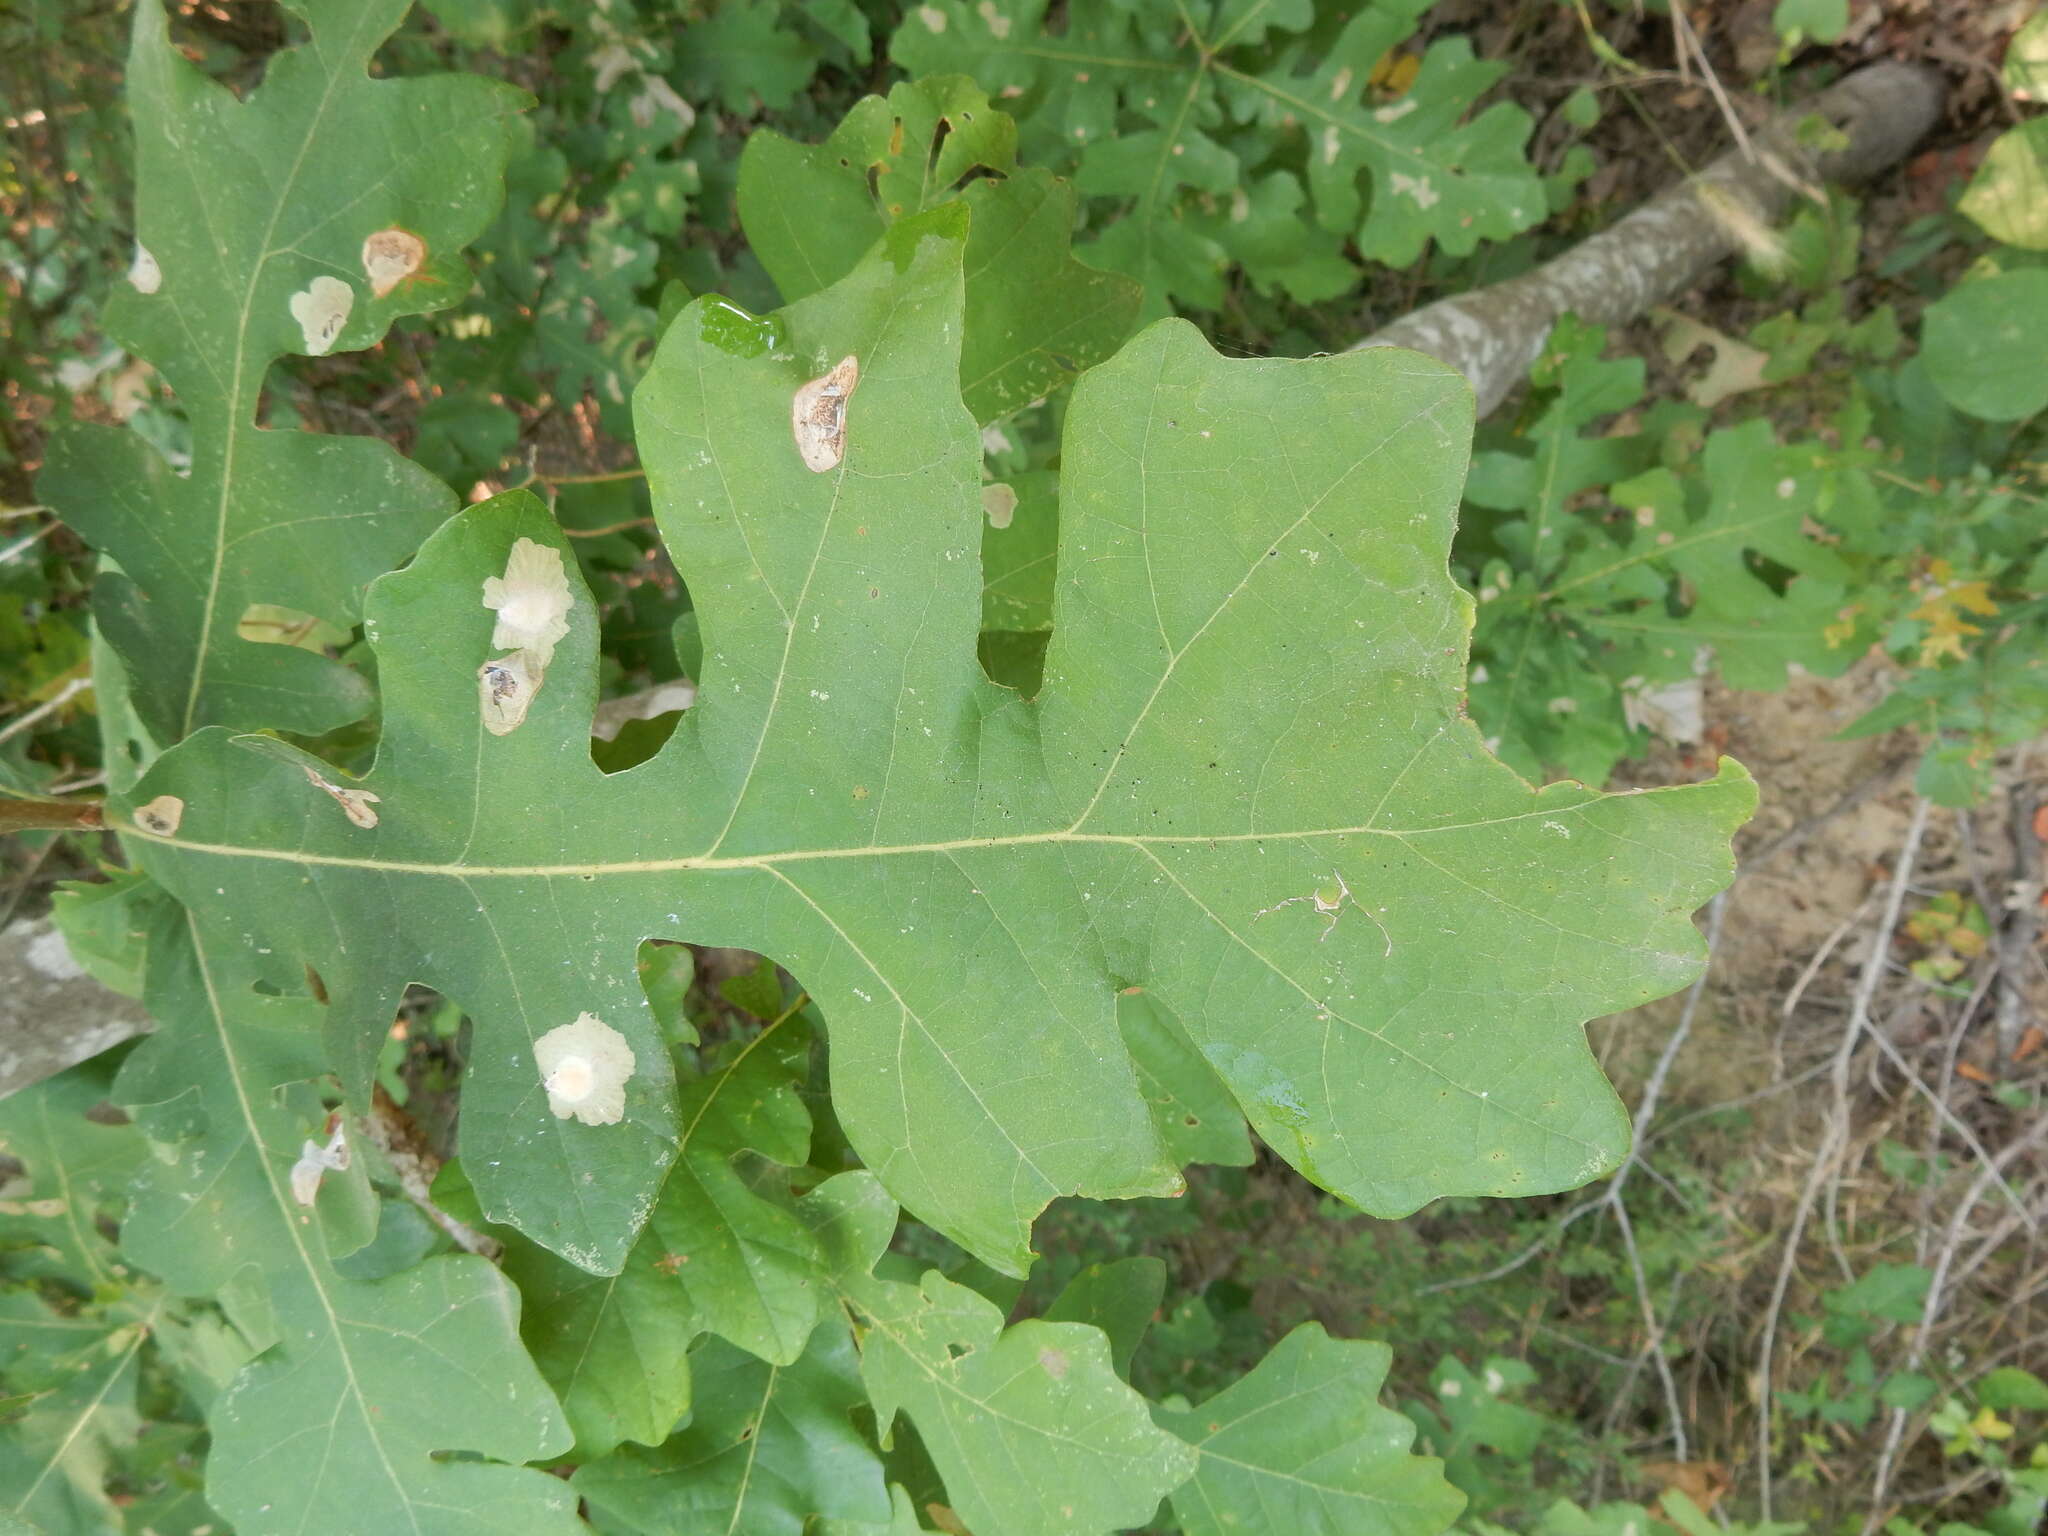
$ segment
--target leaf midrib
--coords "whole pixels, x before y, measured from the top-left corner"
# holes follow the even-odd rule
[[[318,1263],[307,1247],[277,1179],[273,1161],[246,1086],[240,1057],[208,959],[196,916],[188,911],[186,921],[196,966],[207,996],[209,1013],[228,1069],[227,1073],[247,1135],[247,1144],[258,1160],[280,1221],[329,1325],[335,1349],[344,1374],[343,1389],[355,1405],[364,1432],[406,1512],[409,1525],[415,1533],[421,1532],[411,1493],[386,1450],[366,1393],[357,1375],[347,1336]]]
[[[247,339],[254,302],[271,257],[279,252],[271,243],[289,202],[307,153],[322,125],[335,91],[347,69],[365,21],[372,18],[372,7],[358,7],[356,30],[328,79],[289,169],[279,187],[246,284],[234,334],[235,362],[223,418],[225,437],[212,557],[198,633],[200,641],[182,719],[182,734],[192,733],[213,648],[210,643],[229,544],[228,531],[237,454],[245,426],[243,405],[245,378],[249,365]]]
[[[869,844],[837,848],[793,849],[746,855],[694,854],[665,859],[513,865],[480,865],[457,861],[429,862],[322,854],[292,849],[202,842],[147,831],[129,819],[109,818],[109,828],[126,837],[194,854],[390,873],[470,878],[543,878],[768,869],[785,864],[834,859],[929,856],[1045,845],[1108,845],[1138,848],[1276,842],[1355,836],[1383,837],[1396,841],[1577,814],[1581,806],[1542,807],[1498,817],[1426,827],[1395,828],[1366,825],[1261,830],[1239,833],[1189,834],[1129,834],[1080,832],[1072,827],[1041,832],[892,845]]]

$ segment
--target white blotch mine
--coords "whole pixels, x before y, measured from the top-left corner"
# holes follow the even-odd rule
[[[560,550],[523,537],[514,543],[503,576],[484,579],[482,605],[498,613],[491,643],[494,648],[510,648],[539,653],[539,665],[544,669],[555,647],[568,633],[567,615],[573,600]]]
[[[944,12],[933,6],[926,5],[919,7],[917,14],[928,30],[935,34],[944,33],[949,19]]]
[[[479,694],[484,725],[494,735],[507,735],[523,722],[557,645],[568,633],[567,615],[573,600],[560,550],[523,537],[514,544],[503,576],[484,579],[482,604],[498,614],[492,637],[493,648],[511,648],[511,653],[486,662],[479,670]]]
[[[479,691],[482,720],[487,730],[497,736],[507,735],[523,722],[542,677],[528,667],[532,652],[515,652],[486,663],[479,669]]]
[[[674,131],[678,136],[689,131],[696,122],[696,110],[660,75],[649,70],[642,75],[643,90],[629,101],[629,111],[636,125],[643,129],[652,128],[658,115],[665,111],[677,120],[678,126]]]
[[[138,291],[146,295],[157,293],[162,280],[159,264],[147,248],[138,242],[127,276],[132,286]]]
[[[371,285],[373,296],[380,299],[386,296],[400,283],[420,270],[426,259],[427,249],[423,240],[406,230],[394,227],[374,232],[365,239],[361,254],[362,265]]]
[[[1411,96],[1375,110],[1373,116],[1376,122],[1384,125],[1396,122],[1417,108],[1418,102]]]
[[[345,281],[323,274],[313,279],[307,288],[292,295],[289,301],[289,312],[301,328],[304,352],[320,357],[330,351],[345,325],[353,304],[353,289]]]
[[[185,807],[182,799],[164,794],[138,808],[135,814],[136,823],[146,831],[163,836],[171,836],[177,831]]]
[[[1410,197],[1419,209],[1427,210],[1439,201],[1441,196],[1432,186],[1428,177],[1411,177],[1399,172],[1392,172],[1389,179],[1391,189],[1397,194]]]
[[[557,1119],[575,1118],[585,1125],[613,1124],[623,1119],[625,1085],[636,1068],[634,1053],[623,1035],[586,1011],[572,1023],[552,1029],[535,1041],[534,1056],[551,1110]]]
[[[1016,491],[1007,484],[996,483],[984,486],[981,494],[982,506],[991,528],[998,530],[1007,529],[1011,524],[1019,500]]]
[[[827,373],[802,385],[795,393],[792,404],[792,428],[799,454],[808,470],[823,473],[837,468],[843,459],[846,446],[846,420],[848,403],[859,382],[858,358],[849,354]]]
[[[982,0],[976,10],[987,26],[992,37],[999,41],[1007,39],[1010,33],[1012,25],[1011,19],[1001,14],[993,0]]]
[[[375,828],[378,823],[378,813],[370,807],[381,799],[372,792],[340,787],[326,779],[310,766],[301,765],[311,783],[334,799],[352,824],[365,829]]]
[[[350,1164],[350,1153],[343,1128],[337,1124],[325,1148],[310,1139],[303,1141],[301,1154],[290,1171],[290,1183],[294,1199],[300,1206],[311,1206],[315,1203],[323,1175],[327,1170],[346,1171]]]
[[[608,92],[622,75],[639,67],[630,51],[621,42],[613,41],[590,55],[587,61],[594,74],[594,87],[600,93]]]

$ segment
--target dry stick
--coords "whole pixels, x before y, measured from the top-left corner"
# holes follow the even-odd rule
[[[1767,1523],[1772,1517],[1771,1448],[1773,1359],[1776,1328],[1804,1232],[1816,1198],[1849,1136],[1848,1071],[1854,1048],[1868,1022],[1869,1011],[1897,923],[1930,811],[1930,801],[1919,797],[1893,877],[1883,913],[1852,1002],[1851,1013],[1831,1065],[1834,1094],[1824,1135],[1795,1210],[1765,1316],[1756,1380],[1759,1397],[1757,1420],[1760,1518]]]
[[[2035,815],[2040,802],[2033,785],[2023,778],[2010,791],[2010,832],[2012,844],[2013,897],[1997,930],[1997,954],[2000,988],[1996,1016],[2000,1061],[2010,1061],[2024,1034],[2030,1011],[2021,977],[2029,962],[2040,963],[2036,944],[2042,928],[2041,881],[2042,840],[2035,833]]]
[[[1887,1032],[1867,1025],[1866,1029],[1880,1050],[1916,1091],[1926,1098],[1939,1120],[1957,1135],[1981,1163],[1989,1167],[1993,1161],[1992,1156],[1975,1134],[1947,1105],[1939,1094],[1926,1083],[1889,1038]],[[2031,1231],[2036,1230],[2039,1223],[2003,1176],[1994,1172],[1994,1180],[2013,1206],[2018,1219]]]
[[[1758,158],[1739,116],[1735,111],[1680,0],[1673,0],[1671,11],[1674,35],[1680,45],[1678,52],[1682,61],[1689,54],[1697,60],[1703,78],[1736,142],[1737,152],[1747,159],[1754,160]]]
[[[72,679],[54,696],[41,705],[10,722],[0,730],[0,742],[4,742],[60,709],[79,693],[92,687],[91,678],[79,677]]]
[[[1796,981],[1781,1008],[1780,1023],[1774,1035],[1772,1048],[1774,1075],[1782,1075],[1784,1068],[1784,1046],[1794,1013],[1816,975],[1841,941],[1862,919],[1871,899],[1867,894],[1856,910],[1830,933]]]
[[[2003,1182],[2002,1167],[2048,1136],[2048,1115],[2037,1115],[2029,1129],[2009,1143],[1976,1175],[1951,1218],[1937,1259],[1905,1370],[1909,1372],[1918,1370],[1947,1289],[1947,1283],[1966,1221],[1993,1181]],[[1909,1415],[1905,1409],[1894,1409],[1873,1483],[1869,1514],[1863,1528],[1864,1536],[1871,1536],[1882,1527],[1884,1500]]]
[[[1646,1355],[1654,1362],[1670,1416],[1676,1461],[1688,1460],[1688,1443],[1676,1384],[1663,1348],[1665,1330],[1649,1294],[1646,1276],[1622,1196],[1629,1175],[1641,1164],[1648,1127],[1655,1114],[1672,1066],[1687,1040],[1718,947],[1728,896],[1723,890],[1711,903],[1706,945],[1708,954],[1682,1008],[1680,1019],[1657,1062],[1638,1102],[1630,1155],[1609,1183],[1600,1200],[1613,1211],[1630,1265],[1639,1308],[1647,1334],[1638,1359]],[[1627,1395],[1621,1392],[1610,1409],[1610,1422]],[[1626,1386],[1632,1391],[1633,1372]]]
[[[1886,61],[1866,68],[1774,120],[1755,136],[1754,155],[1734,151],[1575,248],[1521,276],[1424,307],[1387,325],[1355,345],[1412,347],[1452,365],[1472,382],[1481,418],[1497,407],[1540,354],[1554,324],[1567,312],[1600,326],[1622,324],[1683,293],[1782,214],[1794,198],[1794,185],[1862,181],[1900,160],[1932,125],[1943,107],[1943,85],[1934,71]],[[1818,155],[1801,145],[1800,124],[1817,113],[1843,132],[1844,145]]]

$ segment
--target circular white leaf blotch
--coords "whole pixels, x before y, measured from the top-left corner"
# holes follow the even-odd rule
[[[331,350],[345,325],[353,304],[353,289],[345,282],[331,276],[323,275],[313,279],[306,289],[292,295],[289,301],[289,311],[301,328],[304,352],[314,356],[324,355]]]
[[[147,295],[156,293],[161,286],[162,276],[159,265],[147,248],[138,242],[127,276],[132,286],[141,293]]]
[[[483,583],[483,605],[498,612],[491,643],[495,649],[511,648],[535,653],[535,670],[545,669],[556,645],[568,634],[567,615],[573,600],[560,550],[523,537],[514,542],[503,577],[486,577]]]
[[[374,232],[365,239],[361,254],[362,265],[371,284],[373,297],[381,299],[389,294],[399,283],[412,276],[423,266],[427,253],[425,242],[418,236],[406,230],[394,227]]]
[[[534,1044],[535,1061],[553,1114],[559,1119],[575,1118],[585,1125],[615,1124],[623,1118],[625,1085],[635,1070],[635,1056],[624,1036],[587,1011],[570,1024],[559,1026],[540,1037]]]

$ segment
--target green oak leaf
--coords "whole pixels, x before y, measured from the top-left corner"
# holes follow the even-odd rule
[[[1837,619],[1853,572],[1840,555],[1811,534],[1830,513],[1838,481],[1826,454],[1811,443],[1780,445],[1766,420],[1754,419],[1709,436],[1700,463],[1698,506],[1669,471],[1655,470],[1611,487],[1613,500],[1631,512],[1625,543],[1584,547],[1550,585],[1550,600],[1584,607],[1579,620],[1624,658],[1619,668],[1657,680],[1695,675],[1694,652],[1710,645],[1721,679],[1730,687],[1772,692],[1785,688],[1790,665],[1824,676],[1839,674],[1861,654],[1863,647],[1830,640],[1826,631]],[[1775,585],[1757,573],[1760,560],[1792,574]],[[1676,614],[1665,595],[1675,585],[1688,599]]]
[[[879,1454],[855,1428],[851,1414],[866,1402],[851,1333],[844,1318],[816,1329],[801,1356],[777,1366],[716,1339],[705,1342],[689,1359],[697,1395],[687,1424],[655,1449],[630,1448],[581,1470],[572,1483],[576,1492],[618,1528],[654,1536],[689,1536],[706,1531],[747,1532],[751,1536],[800,1536],[818,1518],[875,1524],[888,1521],[890,1510]]]
[[[750,135],[741,159],[737,206],[751,246],[787,301],[805,298],[845,276],[892,222],[958,198],[971,217],[966,253],[966,334],[962,349],[962,391],[969,409],[984,423],[1049,394],[1109,355],[1130,330],[1141,295],[1129,279],[1082,264],[1069,254],[1077,200],[1072,186],[1041,169],[1017,169],[1014,122],[964,76],[944,76],[896,85],[887,97],[863,97],[824,143],[807,147],[766,129]],[[995,174],[965,182],[977,170]]]
[[[143,1140],[117,1116],[111,1120],[89,1114],[108,1099],[110,1080],[103,1058],[94,1058],[29,1088],[0,1098],[0,1153],[23,1165],[26,1188],[9,1179],[9,1198],[0,1208],[0,1243],[8,1253],[7,1276],[12,1281],[47,1275],[98,1290],[120,1289],[116,1257],[97,1224],[103,1218],[119,1221],[129,1182],[147,1154]],[[98,887],[81,885],[74,891],[92,891]]]
[[[1129,987],[1117,996],[1116,1016],[1119,1033],[1133,1064],[1156,1129],[1177,1164],[1205,1163],[1247,1167],[1254,1158],[1243,1115],[1232,1096],[1230,1088],[1188,1034],[1180,1020],[1153,995]]]
[[[1432,241],[1453,257],[1471,253],[1482,240],[1504,240],[1541,222],[1549,213],[1539,178],[1521,152],[1533,125],[1525,111],[1497,102],[1468,122],[1459,121],[1507,66],[1475,57],[1468,39],[1456,36],[1430,44],[1411,86],[1395,100],[1372,106],[1365,83],[1378,60],[1412,34],[1425,0],[1381,0],[1361,11],[1326,50],[1304,43],[1283,54],[1277,66],[1254,73],[1224,68],[1228,96],[1274,127],[1297,122],[1307,137],[1306,179],[1318,221],[1326,229],[1352,235],[1363,258],[1396,267],[1410,265]],[[1370,181],[1370,201],[1359,196],[1361,173]]]
[[[715,97],[729,112],[751,114],[763,106],[772,111],[783,110],[808,83],[822,56],[820,49],[786,18],[781,0],[721,0],[705,9],[708,14],[684,28],[677,50],[676,84],[687,99],[706,103]]]
[[[556,1256],[511,1228],[488,1226],[463,1163],[457,1158],[444,1164],[432,1183],[432,1201],[444,1213],[486,1231],[501,1247],[498,1263],[521,1295],[520,1334],[538,1369],[558,1396],[576,1440],[575,1458],[584,1462],[608,1456],[627,1440],[657,1446],[690,1414],[692,1386],[688,1352],[704,1330],[679,1288],[659,1246],[642,1238],[617,1275],[595,1275]]]
[[[1478,59],[1462,37],[1431,43],[1409,90],[1389,100],[1372,84],[1376,66],[1415,31],[1424,0],[1374,0],[1328,37],[1313,6],[1236,3],[1168,8],[1083,0],[1054,9],[1047,0],[933,0],[908,11],[892,42],[892,57],[912,73],[965,72],[1017,114],[1024,154],[1056,170],[1077,163],[1076,184],[1117,207],[1083,255],[1144,283],[1143,319],[1166,314],[1172,301],[1197,308],[1220,307],[1232,261],[1262,290],[1284,289],[1307,303],[1344,290],[1357,276],[1341,246],[1349,239],[1367,260],[1407,266],[1433,241],[1454,256],[1533,227],[1548,213],[1541,180],[1522,154],[1532,123],[1519,108],[1498,103],[1461,122],[1503,66]],[[1320,235],[1305,242],[1286,209],[1303,198],[1302,182]]]
[[[691,1410],[693,1382],[686,1356],[702,1326],[651,1244],[636,1246],[617,1275],[594,1275],[513,1234],[506,1238],[502,1266],[522,1298],[521,1336],[540,1371],[559,1396],[582,1458],[604,1456],[625,1440],[658,1445]]]
[[[1037,632],[1051,630],[1058,549],[1058,477],[1051,470],[1029,470],[983,490],[983,507],[988,520],[982,534],[983,594],[982,627],[984,631]]]
[[[1080,1536],[1141,1525],[1197,1465],[1189,1447],[1151,1422],[1144,1399],[1117,1377],[1105,1332],[1087,1323],[1029,1320],[1006,1327],[997,1304],[929,1269],[918,1286],[873,1276],[896,1224],[897,1211],[872,1175],[860,1171],[829,1179],[800,1204],[830,1256],[835,1285],[857,1320],[861,1377],[885,1442],[898,1412],[908,1415],[943,1478],[953,1507],[976,1536]]]
[[[1704,450],[1674,467],[1651,464],[1659,444],[1673,441],[1653,418],[1641,434],[1606,433],[1604,423],[1640,400],[1641,363],[1600,360],[1603,331],[1565,319],[1534,376],[1551,394],[1534,422],[1476,457],[1467,502],[1509,517],[1468,517],[1465,538],[1506,552],[1480,570],[1472,712],[1507,761],[1532,775],[1550,766],[1597,783],[1627,748],[1634,715],[1660,687],[1694,681],[1707,654],[1734,688],[1780,689],[1791,664],[1825,676],[1842,671],[1864,648],[1839,623],[1853,569],[1827,542],[1866,517],[1871,493],[1853,449],[1835,454],[1810,441],[1780,445],[1767,422],[1757,419],[1708,436]],[[1759,574],[1759,562],[1785,574],[1773,582]]]
[[[1190,1411],[1154,1408],[1154,1420],[1192,1445],[1201,1458],[1192,1478],[1170,1496],[1186,1536],[1223,1536],[1251,1530],[1288,1531],[1313,1536],[1436,1536],[1458,1515],[1465,1498],[1444,1479],[1441,1460],[1410,1454],[1416,1426],[1377,1401],[1392,1357],[1384,1344],[1332,1339],[1314,1322],[1293,1329],[1249,1374]]]
[[[1044,1313],[1045,1320],[1056,1322],[1085,1322],[1101,1329],[1109,1340],[1112,1360],[1118,1376],[1128,1379],[1132,1358],[1161,1303],[1168,1277],[1164,1261],[1152,1256],[1134,1256],[1086,1267],[1075,1275]]]
[[[457,1533],[578,1531],[574,1498],[563,1484],[539,1471],[503,1465],[562,1453],[570,1442],[558,1405],[518,1343],[518,1295],[490,1263],[468,1255],[438,1257],[374,1283],[345,1279],[332,1260],[368,1240],[362,1155],[321,1179],[311,1208],[296,1199],[290,1175],[307,1141],[324,1137],[326,1114],[305,1082],[321,1074],[315,1002],[256,991],[278,984],[238,928],[208,931],[189,913],[165,911],[152,934],[145,999],[160,1027],[125,1063],[116,1090],[156,1148],[121,1234],[124,1253],[182,1295],[211,1296],[236,1288],[261,1294],[241,1310],[262,1321],[263,1349],[210,1408],[207,1500],[244,1536],[323,1529]],[[442,1459],[454,1450],[492,1459]]]
[[[810,1046],[800,1023],[780,1021],[751,1039],[730,1065],[682,1085],[680,1145],[637,1251],[654,1249],[654,1263],[688,1299],[700,1325],[773,1364],[786,1365],[797,1359],[818,1316],[821,1289],[814,1241],[796,1216],[741,1176],[733,1161],[745,1151],[786,1166],[801,1166],[808,1158],[812,1122],[797,1092]]]
[[[132,1125],[100,1115],[111,1085],[111,1067],[104,1055],[0,1099],[0,1153],[17,1165],[0,1208],[0,1460],[0,1514],[34,1519],[47,1532],[119,1530],[122,1519],[105,1490],[110,1457],[140,1429],[135,1390],[141,1352],[161,1318],[164,1300],[160,1290],[125,1266],[100,1223],[117,1221],[125,1208],[128,1183],[147,1156],[147,1146]]]
[[[166,376],[190,422],[193,444],[190,472],[180,472],[133,432],[101,426],[70,426],[54,438],[40,493],[89,541],[119,563],[95,584],[95,619],[130,671],[132,706],[162,745],[208,723],[318,733],[366,714],[372,696],[363,679],[315,651],[239,638],[236,626],[252,603],[280,604],[346,628],[356,622],[364,584],[399,563],[456,504],[447,487],[376,440],[259,428],[258,406],[272,362],[287,353],[361,349],[377,342],[395,317],[454,305],[472,285],[460,251],[496,214],[507,147],[506,120],[526,98],[503,83],[470,77],[372,79],[369,61],[406,10],[406,0],[305,0],[293,7],[313,24],[311,41],[273,56],[260,86],[242,100],[174,49],[159,0],[137,5],[126,86],[136,129],[139,251],[130,282],[106,307],[109,334]],[[399,243],[372,257],[372,235]]]
[[[1356,267],[1343,253],[1344,235],[1320,228],[1302,214],[1307,195],[1297,177],[1286,171],[1277,171],[1254,179],[1247,187],[1234,189],[1227,204],[1219,203],[1214,212],[1190,220],[1191,228],[1213,240],[1243,270],[1259,291],[1270,295],[1281,291],[1300,304],[1318,304],[1353,292],[1359,282]]]
[[[1470,608],[1445,569],[1472,403],[1457,375],[1412,353],[1380,350],[1303,361],[1222,359],[1185,323],[1155,325],[1079,383],[1065,421],[1058,595],[1042,696],[1027,703],[979,670],[981,439],[956,385],[963,292],[959,222],[945,209],[898,225],[848,279],[763,321],[702,298],[672,324],[636,401],[657,520],[692,594],[705,648],[698,699],[654,758],[608,778],[589,759],[594,622],[560,538],[530,497],[472,507],[373,592],[367,615],[384,694],[384,735],[373,771],[344,793],[329,769],[207,731],[170,753],[110,812],[134,855],[181,898],[229,905],[239,926],[325,983],[331,1060],[358,1101],[404,985],[434,985],[477,1021],[463,1116],[464,1160],[490,1212],[591,1270],[616,1271],[650,1208],[676,1124],[663,1045],[634,973],[644,936],[751,948],[787,967],[829,1020],[832,1104],[852,1147],[912,1212],[999,1269],[1024,1271],[1030,1221],[1056,1195],[1164,1195],[1181,1183],[1117,1030],[1117,994],[1144,986],[1269,1145],[1324,1187],[1384,1215],[1452,1193],[1525,1194],[1575,1186],[1616,1163],[1627,1120],[1585,1046],[1583,1021],[1676,989],[1697,971],[1702,947],[1687,915],[1731,876],[1727,837],[1753,803],[1748,778],[1730,763],[1711,784],[1608,797],[1568,783],[1536,791],[1488,755],[1460,705]],[[564,568],[567,625],[522,724],[486,731],[478,688],[496,617],[481,600],[523,541]],[[551,1116],[532,1042],[590,1012],[634,1051],[620,1124]],[[793,396],[848,354],[860,359],[839,467],[814,473],[790,437]],[[334,799],[379,795],[371,828]]]

